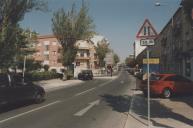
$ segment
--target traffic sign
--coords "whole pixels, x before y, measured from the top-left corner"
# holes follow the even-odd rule
[[[140,29],[136,36],[138,39],[142,39],[147,38],[153,39],[157,37],[157,32],[156,31],[148,19],[146,19]]]
[[[151,46],[155,45],[154,39],[141,39],[140,41],[140,45],[143,46]]]

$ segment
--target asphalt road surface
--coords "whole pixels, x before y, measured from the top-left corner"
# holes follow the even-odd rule
[[[135,86],[135,81],[133,77],[129,77],[128,73],[124,71],[121,71],[117,79],[99,79],[91,81],[86,82],[80,86],[76,86],[55,91],[47,93],[46,99],[43,103],[39,104],[32,104],[28,103],[16,105],[16,104],[8,106],[0,110],[0,128],[123,128],[126,122],[127,114],[129,110],[132,90]]]

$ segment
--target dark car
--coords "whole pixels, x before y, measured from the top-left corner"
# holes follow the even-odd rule
[[[35,102],[35,103],[39,103],[43,102],[45,94],[45,92],[43,88],[37,85],[35,85],[31,82],[23,82],[22,76],[14,74],[15,75],[7,74],[0,74],[0,105],[2,105],[10,103],[17,103],[19,102],[31,100]]]
[[[83,80],[92,80],[93,79],[93,75],[92,70],[82,70],[78,75],[78,79]]]

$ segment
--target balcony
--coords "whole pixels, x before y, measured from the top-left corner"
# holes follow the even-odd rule
[[[91,58],[88,56],[81,56],[77,55],[76,58],[76,60],[89,60]]]
[[[49,51],[44,51],[44,55],[48,55],[49,53]]]

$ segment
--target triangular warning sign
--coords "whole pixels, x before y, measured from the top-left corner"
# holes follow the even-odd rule
[[[140,38],[138,39],[143,38],[152,38],[150,39],[154,38],[153,39],[157,37],[157,32],[156,31],[148,19],[146,19],[143,24],[136,36],[136,38]]]

